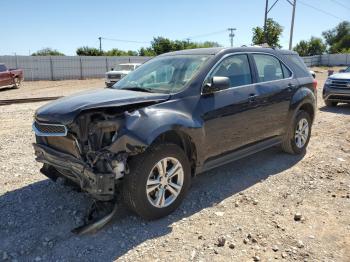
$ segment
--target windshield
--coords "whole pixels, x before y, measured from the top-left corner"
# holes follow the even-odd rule
[[[115,70],[120,71],[126,70],[124,71],[130,71],[134,70],[134,65],[120,64],[116,66],[115,69]]]
[[[141,91],[167,93],[175,93],[181,91],[185,86],[194,76],[208,59],[211,56],[205,55],[178,55],[176,56],[164,56],[155,58],[149,61],[136,70],[129,74],[113,86],[113,88],[120,89],[132,89]]]

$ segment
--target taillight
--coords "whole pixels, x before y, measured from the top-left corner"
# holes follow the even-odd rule
[[[313,84],[313,88],[316,89],[317,87],[317,80],[315,79],[313,79],[313,83],[311,84]]]

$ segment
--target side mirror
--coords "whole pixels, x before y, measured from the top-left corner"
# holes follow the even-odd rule
[[[210,83],[205,84],[203,88],[203,94],[210,94],[218,91],[223,90],[230,88],[230,80],[228,77],[214,76],[213,78],[212,76]]]

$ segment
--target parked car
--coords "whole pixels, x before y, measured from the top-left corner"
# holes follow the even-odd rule
[[[8,69],[5,64],[0,63],[0,87],[4,87],[11,86],[15,88],[20,88],[21,84],[23,80],[23,70],[21,69]]]
[[[339,102],[346,103],[350,103],[350,67],[348,67],[348,68],[338,73],[330,75],[325,82],[323,89],[323,97],[324,101],[327,106],[336,106]]]
[[[316,78],[316,74],[313,70],[309,70],[310,74],[314,77],[312,78]]]
[[[120,64],[115,67],[117,68],[113,68],[105,74],[105,81],[106,87],[110,87],[112,86],[122,78],[134,70],[142,64],[139,63],[127,63],[123,64]]]
[[[276,145],[281,145],[284,151],[293,154],[302,154],[308,145],[316,109],[316,82],[299,56],[293,51],[249,47],[243,48],[216,48],[185,50],[164,54],[150,60],[126,76],[109,89],[86,92],[57,100],[41,107],[36,111],[33,126],[36,137],[34,147],[37,161],[44,163],[41,172],[50,178],[64,177],[72,181],[94,198],[101,201],[116,201],[116,191],[121,192],[122,199],[130,209],[146,219],[157,219],[170,213],[178,207],[190,188],[191,180],[195,175]]]

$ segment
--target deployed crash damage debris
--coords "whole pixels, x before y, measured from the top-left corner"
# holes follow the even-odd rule
[[[116,187],[119,182],[128,171],[127,164],[127,160],[128,156],[144,151],[142,143],[137,143],[137,141],[123,132],[122,125],[124,124],[125,114],[129,114],[128,111],[120,112],[120,107],[117,112],[106,109],[102,112],[86,112],[82,114],[73,122],[68,127],[64,126],[51,124],[49,125],[36,120],[32,126],[37,135],[37,143],[33,144],[37,161],[44,163],[41,172],[54,181],[59,177],[63,177],[79,186],[79,188],[89,193],[96,200],[90,209],[84,225],[73,230],[74,233],[82,234],[95,231],[101,228],[111,220],[117,209],[116,196]],[[101,217],[101,207],[104,211],[108,210],[109,212]]]
[[[118,204],[116,203],[110,202],[106,202],[94,201],[89,210],[85,218],[84,224],[72,230],[72,234],[73,233],[81,235],[84,234],[93,233],[99,230],[112,220],[113,217],[116,213],[118,209]]]

